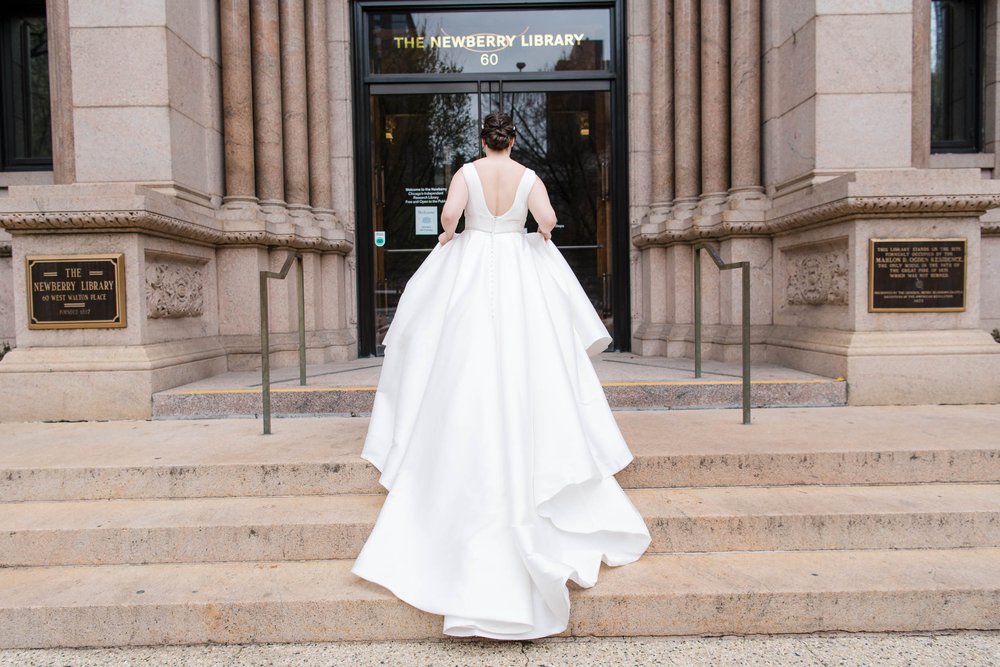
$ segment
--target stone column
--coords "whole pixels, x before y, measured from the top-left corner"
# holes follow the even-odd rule
[[[225,169],[225,200],[255,198],[254,145],[252,101],[252,75],[250,45],[250,13],[249,0],[220,0],[220,19],[224,123]]]
[[[702,197],[712,203],[723,202],[729,187],[729,78],[728,3],[720,0],[701,0],[701,125]]]
[[[251,9],[253,102],[256,180],[257,195],[263,204],[284,204],[284,198],[281,77],[280,40],[278,0],[252,0]]]
[[[699,149],[701,141],[700,128],[699,57],[699,16],[697,0],[676,0],[674,5],[673,22],[674,90],[674,130],[675,144],[674,163],[675,185],[675,210],[679,207],[690,210],[697,201],[700,190],[700,160]]]
[[[761,59],[760,0],[732,0],[731,11],[731,140],[732,144],[731,191],[735,193],[758,193],[763,191],[761,184],[761,82],[760,65]]]
[[[309,203],[309,141],[306,87],[306,55],[304,6],[302,0],[286,1],[280,2],[280,24],[282,109],[284,138],[284,173],[285,199],[290,208],[307,208]]]
[[[673,13],[671,0],[658,0],[651,3],[650,24],[652,43],[650,63],[651,69],[651,106],[652,206],[655,211],[668,216],[674,194],[673,154],[674,150],[673,121],[674,100],[673,91]]]
[[[326,0],[306,0],[306,33],[308,68],[307,72],[309,93],[308,100],[310,200],[314,209],[332,210],[330,137],[329,126],[329,102]]]

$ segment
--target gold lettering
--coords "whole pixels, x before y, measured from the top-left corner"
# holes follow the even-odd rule
[[[33,283],[34,291],[39,292],[68,291],[72,291],[76,289],[76,281],[38,281]]]
[[[107,281],[101,281],[90,280],[81,282],[81,289],[87,291],[107,291],[112,289],[113,285],[113,281],[105,280]]]

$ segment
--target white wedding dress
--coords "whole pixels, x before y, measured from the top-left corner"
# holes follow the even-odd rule
[[[462,167],[469,191],[464,230],[445,245],[436,246],[407,283],[384,341],[385,355],[362,457],[380,469],[380,482],[389,492],[374,528],[351,571],[383,586],[414,607],[443,616],[445,635],[531,640],[567,629],[570,608],[567,579],[587,588],[596,584],[601,561],[616,566],[637,560],[651,541],[645,522],[612,476],[633,458],[614,420],[589,356],[604,350],[611,339],[570,267],[553,243],[525,230],[528,194],[537,176],[528,169],[522,177],[511,209],[499,217],[490,213],[475,166]]]

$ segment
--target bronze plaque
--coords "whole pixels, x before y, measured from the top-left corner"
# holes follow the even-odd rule
[[[108,328],[126,328],[124,269],[123,254],[108,255],[46,256],[30,256],[26,258],[27,266],[29,329]]]
[[[869,312],[948,312],[965,311],[966,305],[967,239],[870,239],[869,268]]]

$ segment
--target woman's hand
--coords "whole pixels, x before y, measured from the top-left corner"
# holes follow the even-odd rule
[[[542,236],[543,240],[547,241],[550,240],[551,236],[551,231],[549,231],[543,230],[540,226],[538,232],[541,236]]]
[[[439,242],[443,247],[446,243],[454,238],[454,232],[450,232],[444,231],[439,236]]]

